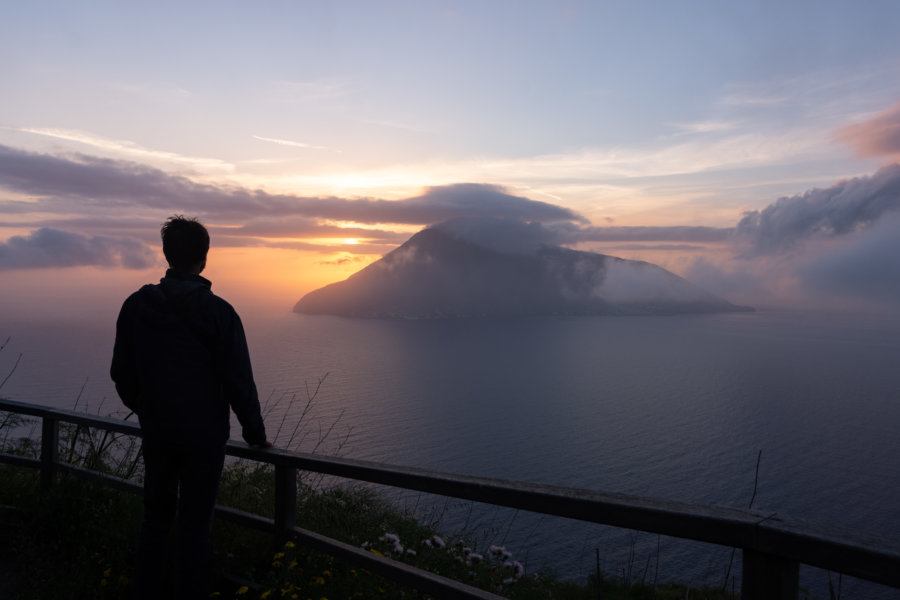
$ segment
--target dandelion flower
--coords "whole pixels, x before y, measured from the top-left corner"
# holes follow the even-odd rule
[[[274,553],[273,559],[277,560],[282,558],[286,555],[285,554],[284,552],[279,552],[275,554]]]
[[[284,547],[284,548],[291,549],[295,548],[295,544],[293,541],[289,540],[285,542]]]
[[[246,594],[249,590],[248,586],[241,586],[236,590],[235,595],[242,595]]]
[[[261,600],[264,600],[270,596],[272,592],[272,590],[267,590],[261,594],[260,597]]]

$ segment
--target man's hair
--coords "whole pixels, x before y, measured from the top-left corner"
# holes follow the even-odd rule
[[[187,218],[181,215],[173,215],[161,226],[161,232],[163,252],[170,267],[174,269],[188,270],[207,258],[210,242],[208,231],[196,218]]]

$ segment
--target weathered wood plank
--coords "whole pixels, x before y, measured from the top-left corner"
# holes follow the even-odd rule
[[[275,518],[276,530],[280,543],[286,541],[289,530],[296,526],[297,503],[297,469],[280,465],[275,467]]]
[[[40,459],[26,457],[4,453],[0,453],[0,463],[10,464],[11,465],[36,469],[40,469],[41,464]]]
[[[52,486],[55,476],[58,460],[58,443],[59,421],[51,416],[44,416],[42,422],[41,455],[41,487],[44,491],[48,490]]]

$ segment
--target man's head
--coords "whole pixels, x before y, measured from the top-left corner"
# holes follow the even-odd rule
[[[205,227],[194,218],[186,218],[180,215],[171,216],[162,226],[161,233],[164,254],[170,267],[177,270],[199,274],[205,266],[210,240],[208,232]]]

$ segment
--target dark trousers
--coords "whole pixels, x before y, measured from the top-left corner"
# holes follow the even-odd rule
[[[194,600],[208,597],[210,591],[212,563],[212,548],[210,533],[217,489],[223,466],[225,453],[224,446],[207,449],[174,448],[159,442],[145,439],[143,443],[143,456],[145,468],[144,487],[144,511],[138,543],[137,560],[134,585],[137,598],[158,600],[172,597],[166,582],[170,581],[166,571],[169,556],[170,534],[173,524],[177,522],[174,573],[175,598],[179,600]]]

